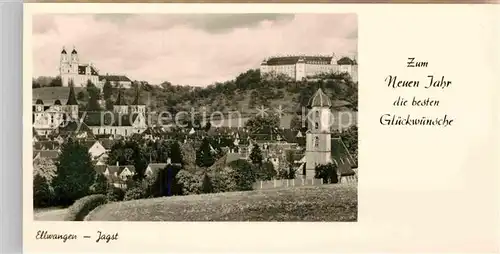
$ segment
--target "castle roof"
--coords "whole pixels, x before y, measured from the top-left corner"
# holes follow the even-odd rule
[[[61,54],[67,54],[66,49],[65,51],[65,47],[64,46],[61,52]]]
[[[83,122],[88,126],[94,127],[97,126],[115,126],[130,127],[136,120],[140,115],[135,113],[129,114],[120,114],[116,113],[110,114],[104,114],[103,117],[101,116],[102,112],[86,112],[85,117],[84,115]]]
[[[277,65],[293,65],[297,63],[316,64],[330,65],[333,57],[333,56],[285,56],[281,57],[272,57],[263,61],[260,65],[268,65],[272,66]],[[357,65],[356,61],[351,59],[347,57],[343,57],[337,61],[337,64],[342,65]]]
[[[42,100],[41,99],[37,99],[36,101],[36,105],[43,105],[44,104]]]
[[[74,87],[72,86],[70,86],[70,92],[69,90],[68,100],[66,105],[78,105],[78,103],[76,99],[76,96],[74,91]]]
[[[101,81],[104,80],[112,82],[131,82],[131,81],[127,76],[121,75],[105,75],[103,76],[99,76],[99,80]]]
[[[283,57],[272,57],[264,61],[265,65],[291,65],[295,64],[300,61],[301,62],[309,63],[324,64],[330,64],[332,59],[332,56],[285,56]]]
[[[326,107],[330,108],[332,105],[330,98],[323,92],[321,88],[319,88],[311,99],[309,103],[310,107]]]
[[[72,54],[77,54],[77,52],[75,48],[74,47],[71,53]]]
[[[54,105],[61,105],[61,102],[58,98],[54,103]]]
[[[114,105],[119,106],[127,105],[124,98],[122,89],[119,89],[118,96],[116,101]]]

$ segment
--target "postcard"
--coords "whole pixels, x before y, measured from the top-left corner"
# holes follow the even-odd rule
[[[256,4],[25,4],[23,107],[23,195],[24,243],[26,252],[198,252],[449,252],[498,252],[498,172],[494,155],[498,110],[493,102],[498,82],[498,21],[494,18],[500,9],[496,5]]]

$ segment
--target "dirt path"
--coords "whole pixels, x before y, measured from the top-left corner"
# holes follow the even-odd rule
[[[43,221],[63,221],[65,215],[67,211],[67,209],[63,209],[57,208],[59,209],[42,210],[36,211],[34,213],[34,220]]]

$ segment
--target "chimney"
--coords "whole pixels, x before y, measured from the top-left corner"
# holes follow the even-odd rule
[[[119,166],[119,161],[117,161],[116,164],[116,166]]]
[[[167,165],[171,164],[171,158],[167,158]]]

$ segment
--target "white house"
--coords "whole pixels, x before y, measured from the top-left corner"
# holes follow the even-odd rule
[[[126,188],[126,181],[136,174],[135,166],[131,165],[119,166],[118,162],[116,166],[114,166],[108,165],[103,173],[106,177],[115,187],[122,188]]]
[[[105,148],[100,142],[96,140],[93,143],[90,147],[88,151],[91,155],[93,159],[95,159],[106,153],[106,149]]]

